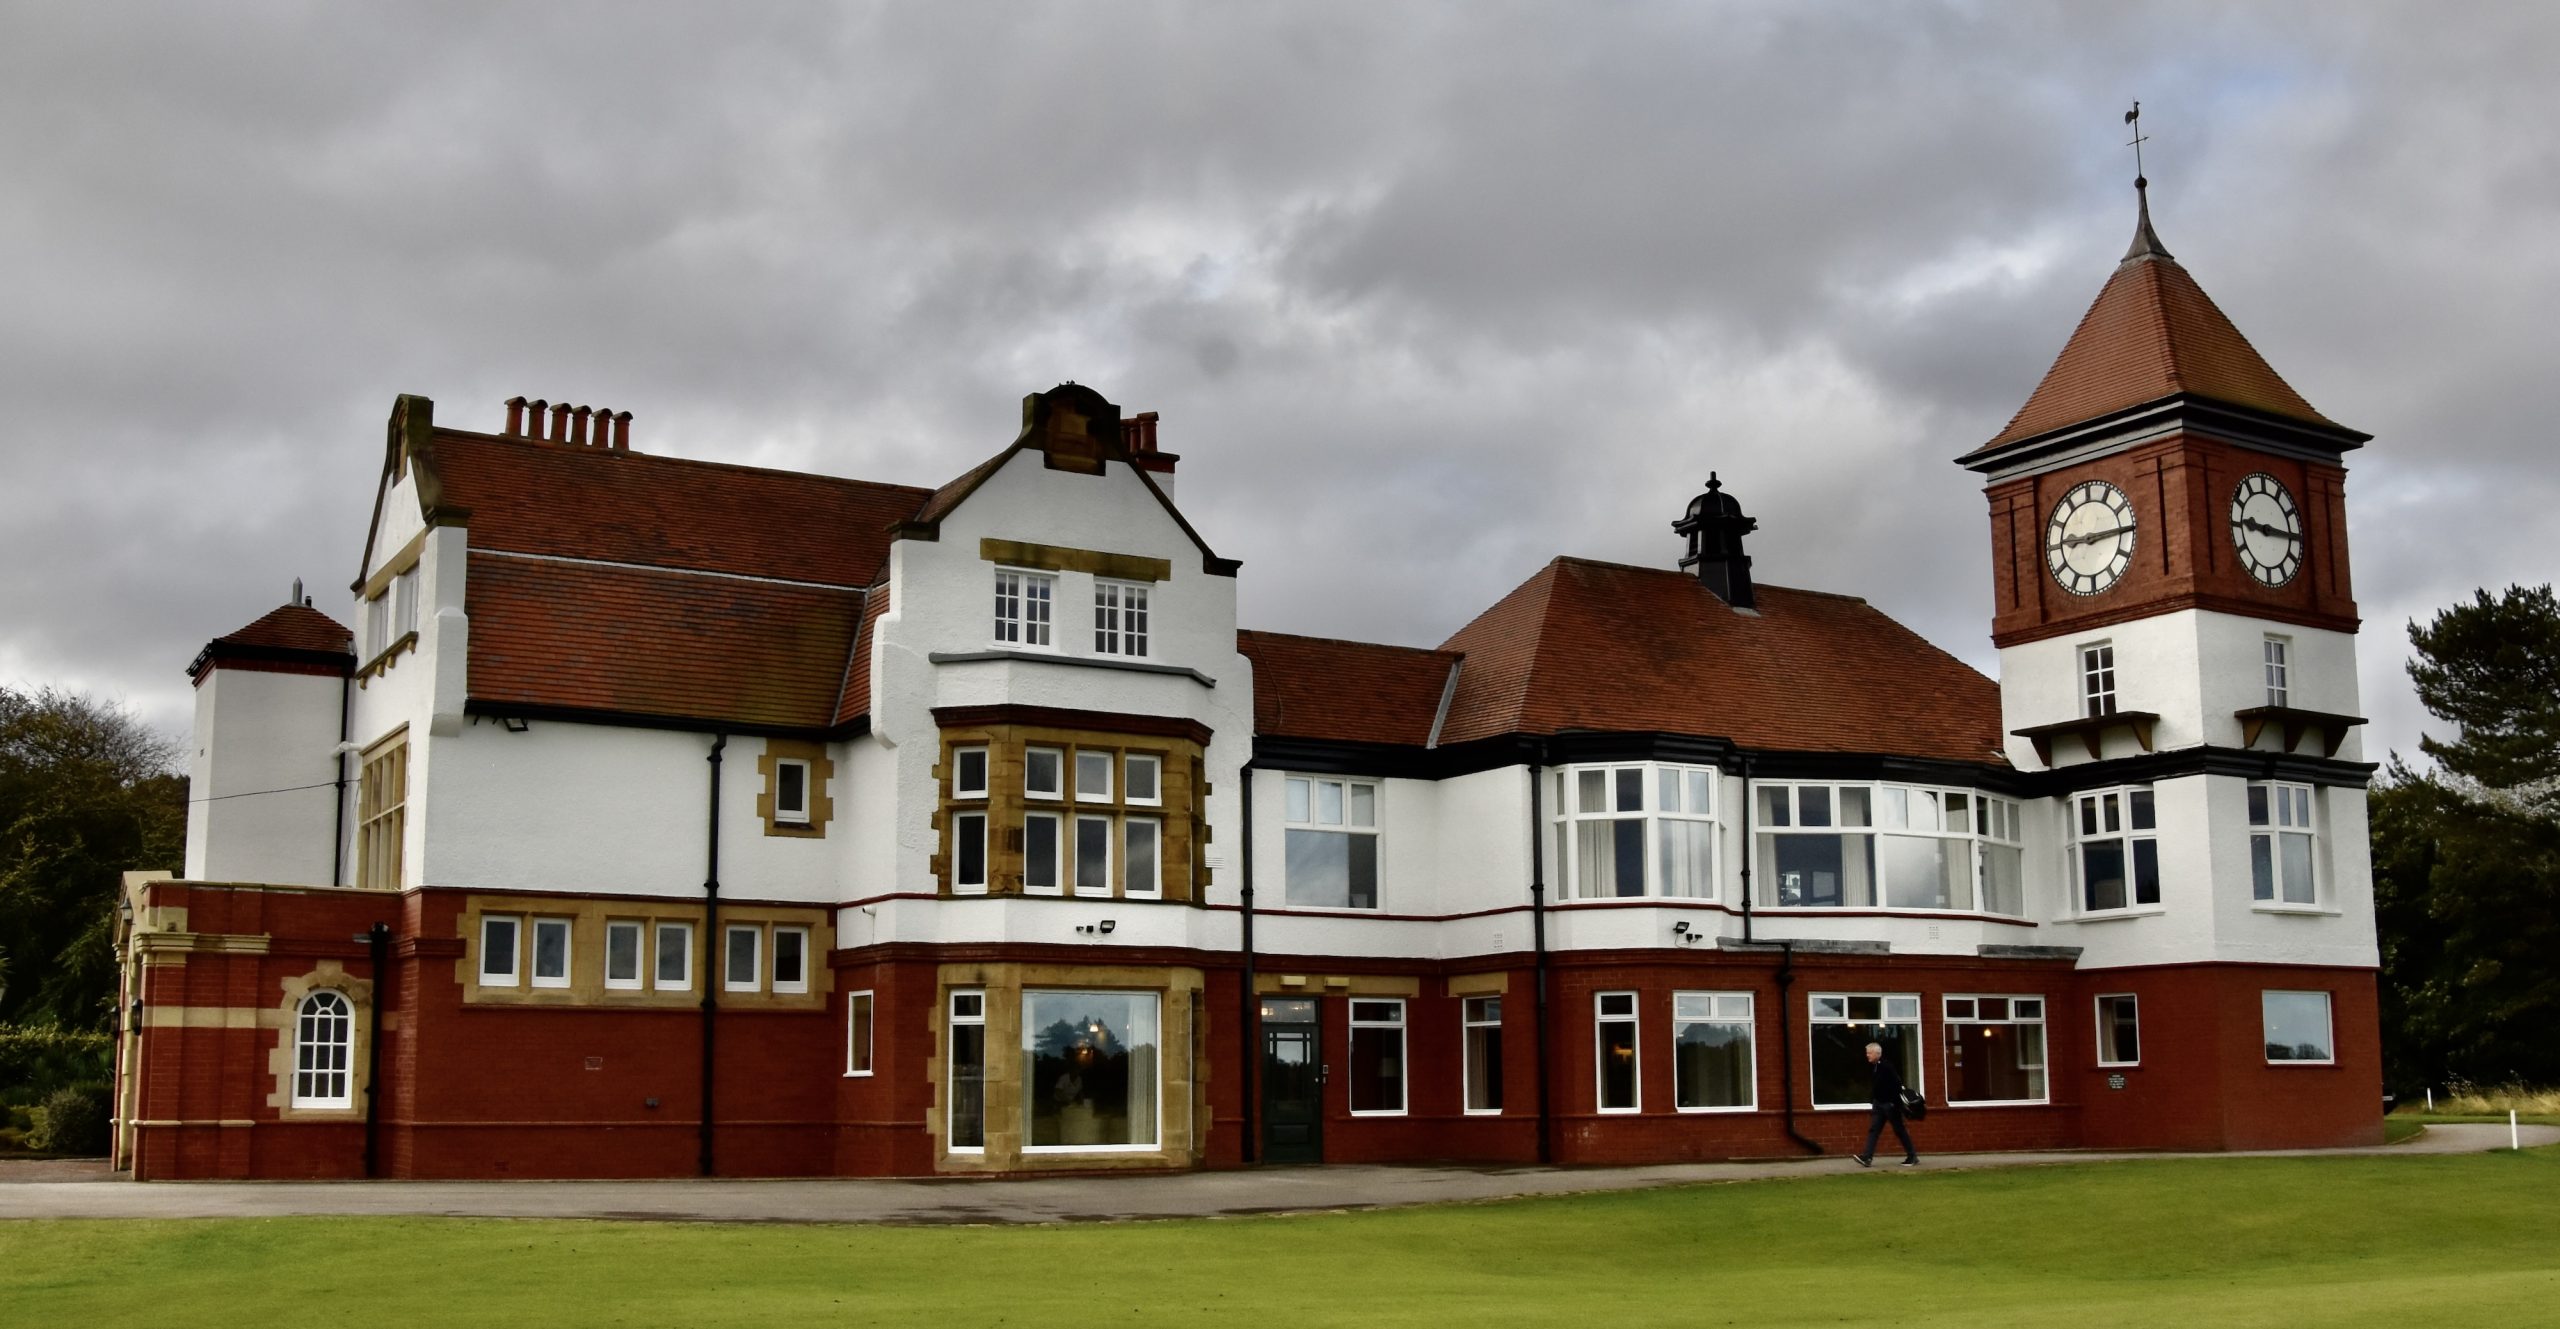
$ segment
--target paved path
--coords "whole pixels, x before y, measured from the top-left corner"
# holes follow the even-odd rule
[[[92,1164],[0,1164],[0,1218],[175,1218],[380,1215],[762,1222],[1017,1223],[1191,1217],[1334,1210],[1648,1188],[1668,1185],[1838,1175],[1855,1170],[1845,1157],[1770,1163],[1708,1163],[1616,1168],[1471,1168],[1338,1165],[1148,1176],[985,1180],[931,1179],[246,1183],[129,1183]],[[2228,1154],[2058,1152],[1951,1155],[1927,1161],[1922,1172],[2177,1157],[2311,1157],[2484,1152],[2507,1144],[2505,1126],[2445,1124],[2403,1144],[2365,1149]],[[2527,1146],[2560,1143],[2560,1127],[2527,1126],[2522,1133]],[[84,1168],[81,1180],[60,1179],[64,1167]]]

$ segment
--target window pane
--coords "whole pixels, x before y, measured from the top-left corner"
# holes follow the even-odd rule
[[[2042,1026],[2038,1024],[1991,1024],[1949,1020],[1943,1028],[1947,1099],[1951,1102],[2037,1101],[2046,1098]]]
[[[1634,1021],[1610,1019],[1598,1025],[1599,1105],[1602,1110],[1629,1110],[1639,1107],[1638,1072],[1636,1044],[1637,1026]]]
[[[1577,810],[1582,813],[1599,813],[1609,811],[1607,772],[1599,770],[1585,770],[1577,773]]]
[[[1375,908],[1378,902],[1377,859],[1378,837],[1371,835],[1349,835],[1344,837],[1348,842],[1348,905],[1357,908]]]
[[[1081,751],[1076,752],[1076,797],[1083,801],[1110,801],[1113,797],[1112,783],[1113,755],[1106,751]]]
[[[2133,1064],[2139,1062],[2138,1009],[2137,999],[2129,994],[2099,998],[2101,1037],[2100,1059],[2102,1063]]]
[[[686,925],[661,925],[657,931],[655,982],[661,987],[689,985],[691,928]]]
[[[1784,787],[1762,787],[1757,792],[1759,821],[1763,826],[1781,828],[1790,826],[1790,790]]]
[[[1126,892],[1133,895],[1153,895],[1160,891],[1161,875],[1158,862],[1159,824],[1152,819],[1132,818],[1126,822],[1124,883]]]
[[[1906,828],[1910,826],[1910,790],[1889,786],[1875,791],[1875,802],[1878,825],[1887,828]]]
[[[2023,848],[2011,845],[1987,844],[1982,847],[1984,876],[1984,897],[1981,908],[1989,912],[2015,916],[2023,914]]]
[[[1110,891],[1109,860],[1111,821],[1106,817],[1077,817],[1075,830],[1076,842],[1075,891],[1080,894],[1106,894]]]
[[[1316,797],[1315,823],[1334,827],[1344,823],[1344,790],[1341,782],[1326,780],[1314,782]]]
[[[614,923],[608,925],[606,940],[606,977],[608,982],[637,985],[640,978],[641,929],[637,923]]]
[[[565,980],[568,974],[569,924],[560,920],[537,920],[534,927],[533,977],[542,980]]]
[[[1026,817],[1024,825],[1024,882],[1027,889],[1053,890],[1059,888],[1060,828],[1057,816],[1035,814]]]
[[[2134,877],[2134,903],[2141,905],[2155,905],[2160,901],[2160,880],[2156,840],[2143,838],[2132,841]]]
[[[1464,1047],[1465,1107],[1472,1111],[1499,1111],[1503,1105],[1502,1039],[1499,1023],[1499,998],[1468,1000]]]
[[[1156,757],[1131,755],[1126,759],[1125,768],[1126,796],[1130,801],[1153,802],[1160,798],[1159,786],[1160,764]]]
[[[1799,789],[1800,825],[1807,827],[1826,827],[1832,825],[1831,806],[1832,789],[1824,786],[1806,786]]]
[[[2147,788],[2131,791],[2128,797],[2132,830],[2151,830],[2156,828],[2154,793]]]
[[[759,967],[760,931],[752,928],[733,928],[727,930],[724,981],[729,986],[753,986],[759,981]]]
[[[2253,899],[2271,901],[2275,899],[2275,877],[2273,836],[2261,833],[2250,836]]]
[[[1290,779],[1285,782],[1286,820],[1295,823],[1304,823],[1311,820],[1311,797],[1310,782],[1303,779]]]
[[[807,936],[806,932],[795,928],[776,928],[774,935],[773,981],[778,988],[787,985],[805,985]]]
[[[1871,790],[1860,788],[1845,788],[1838,790],[1839,820],[1843,827],[1865,827],[1872,824],[1871,811]]]
[[[1376,836],[1348,832],[1292,829],[1286,832],[1285,851],[1286,868],[1285,899],[1287,904],[1320,907],[1374,907],[1376,898]]]
[[[1363,784],[1353,784],[1349,787],[1350,807],[1349,825],[1356,827],[1374,827],[1376,823],[1375,808],[1376,792],[1374,786]]]
[[[856,993],[849,998],[849,1035],[848,1071],[855,1073],[869,1073],[872,1069],[872,1054],[873,996],[869,993]]]
[[[1676,1106],[1693,1109],[1750,1107],[1755,1099],[1752,1076],[1752,1030],[1748,1023],[1696,1023],[1680,1024],[1674,1034]]]
[[[1062,792],[1062,755],[1057,749],[1034,749],[1026,750],[1025,765],[1025,786],[1028,793],[1055,797]]]
[[[778,763],[776,770],[778,787],[775,808],[778,817],[805,813],[807,806],[807,780],[808,770],[805,764],[793,760]]]
[[[2280,842],[2283,896],[2287,903],[2310,904],[2315,902],[2312,862],[2312,839],[2308,835],[2285,833],[2278,836]]]
[[[1941,816],[1938,797],[1935,792],[1926,790],[1913,790],[1909,792],[1910,828],[1915,830],[1934,831],[1945,829]]]
[[[1919,1043],[1917,1023],[1880,1024],[1871,1022],[1852,1024],[1817,1024],[1811,1029],[1813,1100],[1819,1106],[1864,1106],[1870,1103],[1872,1077],[1863,1049],[1870,1040],[1882,1045],[1885,1057],[1909,1085],[1918,1082],[1912,1053]]]
[[[1683,793],[1685,786],[1682,773],[1673,769],[1662,769],[1657,772],[1657,811],[1680,812],[1686,809]]]
[[[1969,898],[1960,903],[1954,890],[1958,855],[1954,852],[1963,848],[1962,842],[1913,836],[1881,835],[1877,837],[1877,854],[1884,871],[1887,906],[1892,908],[1939,909],[1969,907]]]
[[[481,971],[485,980],[492,978],[511,982],[516,972],[517,922],[512,919],[488,918],[483,921],[483,947]]]
[[[1351,1031],[1349,1102],[1353,1111],[1399,1112],[1405,1108],[1403,1055],[1404,1031],[1400,1028],[1358,1024]]]
[[[1954,833],[1970,833],[1972,829],[1971,797],[1963,793],[1948,793],[1943,796],[1945,812],[1945,830]]]
[[[1625,768],[1615,771],[1615,805],[1613,811],[1643,811],[1643,781],[1641,768]]]
[[[2246,789],[2248,822],[2252,826],[2263,827],[2270,824],[2269,790],[2265,785],[2251,784]]]
[[[1664,820],[1658,823],[1659,856],[1658,865],[1662,895],[1690,898],[1712,898],[1715,889],[1708,854],[1714,824],[1706,822]]]
[[[987,883],[985,834],[986,816],[982,813],[963,813],[954,816],[954,835],[956,855],[955,886],[983,886]]]
[[[2268,1061],[2332,1061],[2329,994],[2322,992],[2290,992],[2266,991],[2262,998],[2266,1056]]]
[[[1691,814],[1706,815],[1713,811],[1712,772],[1693,770],[1686,773],[1688,792],[1685,807]]]
[[[1786,907],[1873,907],[1874,835],[1761,835],[1759,870],[1765,902]]]
[[[2124,908],[2127,904],[2123,842],[2120,838],[2085,842],[2081,847],[2081,859],[2084,908],[2092,911]]]
[[[955,779],[955,792],[982,793],[987,790],[987,753],[982,749],[970,749],[957,752],[957,773]]]
[[[949,1135],[953,1148],[982,1149],[984,1145],[984,1084],[985,1026],[981,1024],[955,1024],[951,1026],[950,1105]]]
[[[1025,1142],[1028,1146],[1058,1148],[1151,1146],[1157,1144],[1159,1053],[1157,997],[1153,994],[1104,992],[1025,992],[1023,999]]]

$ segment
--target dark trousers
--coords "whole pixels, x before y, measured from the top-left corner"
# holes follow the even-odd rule
[[[1873,1158],[1882,1130],[1889,1123],[1902,1145],[1907,1159],[1916,1159],[1917,1155],[1906,1126],[1903,1110],[1897,1107],[1872,1107],[1869,1127],[1861,1157]]]

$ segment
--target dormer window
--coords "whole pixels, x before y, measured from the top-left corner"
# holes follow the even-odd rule
[[[1052,647],[1052,612],[1056,579],[1048,574],[999,568],[995,574],[993,639],[999,644],[1043,648]]]
[[[1141,584],[1097,580],[1095,584],[1094,648],[1098,654],[1145,658],[1149,653],[1150,588]]]
[[[2116,714],[2118,709],[2114,657],[2111,643],[2099,643],[2082,647],[2080,651],[2080,667],[2084,717],[2093,718]]]

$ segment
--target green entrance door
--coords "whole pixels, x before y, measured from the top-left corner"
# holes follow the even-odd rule
[[[1317,1163],[1322,1161],[1321,1127],[1323,1070],[1316,999],[1268,998],[1260,1003],[1263,1038],[1262,1084],[1263,1160],[1270,1163]]]

